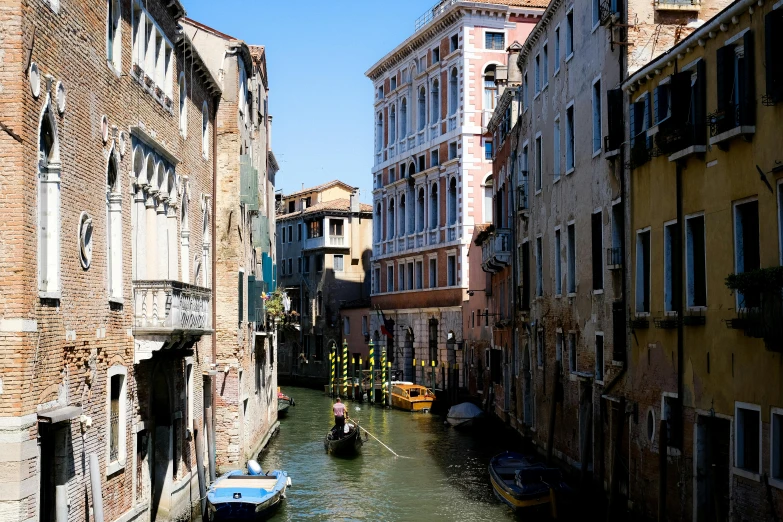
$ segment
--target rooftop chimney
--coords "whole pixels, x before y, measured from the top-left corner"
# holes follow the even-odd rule
[[[352,214],[361,212],[360,211],[359,191],[358,189],[351,193],[350,198],[350,211]]]
[[[269,115],[267,117],[268,121],[267,140],[267,150],[272,150],[272,128],[273,116]]]
[[[520,85],[522,80],[521,73],[518,64],[519,55],[522,49],[522,45],[515,41],[507,48],[508,56],[508,62],[507,77],[508,85],[512,86],[516,86]]]

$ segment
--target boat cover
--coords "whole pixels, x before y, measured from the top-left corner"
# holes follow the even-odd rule
[[[477,406],[470,402],[466,402],[450,407],[447,417],[455,419],[471,419],[483,415],[483,411]]]

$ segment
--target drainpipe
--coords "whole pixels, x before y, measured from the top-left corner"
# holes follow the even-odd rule
[[[683,279],[683,237],[684,225],[682,191],[682,184],[683,166],[681,161],[676,161],[676,189],[677,233],[675,237],[675,251],[673,257],[674,263],[673,270],[675,277],[673,282],[675,299],[674,305],[677,315],[677,390],[678,394],[677,401],[679,409],[679,432],[676,441],[682,444],[684,432],[684,410],[683,406],[684,394],[684,333],[683,316],[684,310]]]
[[[212,198],[211,247],[212,251],[211,260],[212,269],[211,273],[212,279],[212,355],[211,359],[213,364],[217,364],[217,337],[216,332],[217,318],[216,263],[217,243],[216,224],[217,212],[216,203],[218,172],[217,154],[218,150],[217,141],[218,137],[217,126],[217,119],[220,95],[215,95],[213,105],[214,120],[212,127],[212,157],[213,165]],[[216,458],[215,421],[215,410],[214,405],[216,394],[216,382],[214,378],[210,378],[211,390],[211,400],[209,416],[209,449],[210,481],[213,482],[216,478]]]

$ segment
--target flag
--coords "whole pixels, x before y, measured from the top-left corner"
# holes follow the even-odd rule
[[[393,328],[393,321],[385,319],[385,315],[382,310],[378,309],[378,312],[381,317],[382,321],[381,328],[381,333],[388,338],[392,338],[393,336],[392,332]]]

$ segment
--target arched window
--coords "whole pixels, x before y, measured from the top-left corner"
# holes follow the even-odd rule
[[[431,95],[431,123],[434,124],[440,121],[441,117],[440,116],[440,102],[439,83],[437,79],[433,81]]]
[[[184,72],[180,74],[179,81],[179,126],[180,134],[185,138],[187,134],[187,121],[186,98],[186,81]]]
[[[383,240],[381,231],[382,229],[382,207],[379,201],[377,205],[375,215],[375,225],[374,227],[375,231],[375,235],[374,242],[378,243]]]
[[[208,105],[205,100],[202,105],[202,154],[205,159],[208,158],[209,139],[208,132],[209,115],[208,112]]]
[[[449,185],[448,198],[448,221],[449,225],[455,224],[457,220],[457,183],[456,178],[452,178]]]
[[[417,228],[418,232],[422,232],[424,230],[425,222],[425,210],[424,212],[425,200],[424,189],[423,187],[419,189],[416,205],[416,216]]]
[[[496,65],[490,65],[485,69],[484,76],[484,110],[493,111],[496,105],[497,93],[497,88],[495,81]]]
[[[107,0],[107,60],[119,74],[121,67],[121,56],[122,52],[120,31],[121,33],[121,13],[120,0]]]
[[[449,81],[449,116],[456,114],[458,106],[459,97],[458,92],[458,72],[456,68],[452,68]]]
[[[376,152],[380,152],[383,147],[383,116],[380,111],[377,115],[376,124]]]
[[[190,283],[190,262],[189,239],[190,235],[189,220],[189,195],[187,189],[187,183],[183,182],[180,210],[180,229],[181,269],[180,280],[187,283]]]
[[[402,238],[402,236],[406,235],[406,199],[404,194],[400,196],[399,213],[399,234]]]
[[[430,194],[429,210],[430,218],[430,229],[435,229],[439,226],[438,219],[439,210],[438,207],[438,183],[433,183],[431,187]]]
[[[60,171],[59,144],[56,125],[50,101],[45,110],[40,123],[38,174],[38,278],[39,290],[43,297],[51,297],[58,298],[61,290],[60,277],[60,241],[61,237],[60,224]]]
[[[117,152],[112,148],[107,168],[106,188],[107,218],[107,274],[109,299],[122,299],[122,220],[121,207],[122,197],[120,192],[119,173],[119,160]]]
[[[408,125],[407,118],[408,114],[407,99],[403,98],[401,103],[400,116],[400,139],[404,139],[408,134]]]
[[[388,239],[393,239],[395,236],[395,202],[393,198],[390,198],[388,205],[388,218],[387,222],[388,230]]]
[[[202,217],[203,228],[202,233],[202,286],[210,289],[211,285],[210,271],[211,267],[210,255],[211,235],[211,218],[208,200],[203,200]]]
[[[419,131],[423,130],[426,124],[426,90],[424,86],[419,89],[418,102],[418,129]]]
[[[483,187],[484,193],[484,198],[483,219],[484,223],[491,223],[493,215],[493,181],[490,174],[485,182]]]
[[[390,111],[389,132],[389,143],[393,145],[396,140],[396,107],[392,106]]]
[[[144,187],[146,183],[146,160],[141,146],[137,144],[134,148],[133,159],[133,170],[136,180],[134,188],[135,192],[133,201],[132,220],[132,275],[133,279],[143,279],[145,272],[145,260],[146,241],[144,234],[146,227],[145,191]]]

